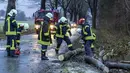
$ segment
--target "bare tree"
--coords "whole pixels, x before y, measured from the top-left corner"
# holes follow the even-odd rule
[[[96,24],[97,12],[97,8],[98,0],[85,0],[86,3],[88,3],[90,10],[91,8],[92,20],[92,24],[93,28],[97,29],[96,28]]]
[[[44,10],[46,9],[46,4],[45,6],[46,0],[41,0],[41,9],[45,9]]]
[[[55,9],[55,4],[54,0],[49,0],[50,4],[49,7],[50,5],[51,10]]]
[[[77,22],[77,19],[83,17],[85,17],[88,7],[86,3],[85,4],[84,0],[72,0],[68,8],[68,12],[70,13],[70,18],[71,22],[73,17],[75,19],[72,21]]]
[[[54,0],[55,4],[55,8],[57,9],[58,5],[58,0]]]
[[[64,12],[64,16],[66,17],[67,10],[69,5],[72,0],[58,0],[58,4],[63,8]]]
[[[6,22],[7,14],[11,9],[15,9],[16,7],[16,3],[15,5],[16,1],[17,0],[8,0],[8,4],[6,13],[5,20]],[[5,33],[5,26],[6,26],[4,22],[4,30],[3,30]]]

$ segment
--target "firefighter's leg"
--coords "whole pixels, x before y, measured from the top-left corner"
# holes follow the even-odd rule
[[[93,57],[93,53],[91,49],[91,40],[87,40],[85,43],[85,51],[87,56]]]
[[[21,45],[20,44],[20,34],[17,34],[16,39],[17,46]]]
[[[10,50],[11,44],[10,46],[11,40],[10,36],[7,36],[7,42],[6,46],[7,56],[10,56]]]
[[[72,43],[71,42],[68,36],[65,36],[64,39],[66,42],[68,46],[68,49],[72,51],[73,49]]]
[[[41,60],[50,60],[46,57],[47,45],[42,45],[41,48],[42,48],[41,51]]]
[[[16,38],[15,40],[16,36],[11,36],[11,42],[10,55],[12,57],[16,56],[15,55],[16,43]]]
[[[91,42],[91,49],[93,53],[95,53],[94,46],[93,42],[92,44]]]
[[[55,50],[56,54],[58,54],[58,52],[62,43],[62,40],[64,39],[57,37],[57,48]]]

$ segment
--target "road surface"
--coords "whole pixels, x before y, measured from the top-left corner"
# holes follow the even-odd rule
[[[84,63],[79,63],[71,61],[61,62],[58,61],[55,55],[55,53],[54,48],[56,47],[56,43],[54,39],[53,42],[54,44],[48,47],[47,56],[49,57],[49,61],[41,61],[40,58],[40,46],[37,42],[37,35],[35,34],[28,34],[30,35],[26,35],[22,36],[21,41],[21,55],[17,58],[10,58],[6,56],[6,52],[4,47],[6,43],[6,40],[0,40],[0,73],[102,73],[97,69],[96,68]],[[71,31],[74,33],[73,36],[71,38],[72,41],[77,38],[78,38],[76,34],[75,33],[76,33],[75,29]],[[63,48],[59,51],[61,52],[66,51],[66,48]],[[65,43],[63,43],[62,46],[65,46]]]

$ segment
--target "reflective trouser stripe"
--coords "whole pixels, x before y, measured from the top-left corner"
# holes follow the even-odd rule
[[[43,52],[48,51],[46,50],[40,50]]]
[[[12,40],[12,43],[11,50],[15,50],[15,45],[14,47],[15,43],[14,45],[14,40]]]
[[[88,36],[84,39],[87,40],[93,40],[95,38],[92,36]]]
[[[20,43],[20,40],[16,40],[17,43]]]
[[[43,34],[46,36],[49,36],[49,32]]]
[[[6,35],[16,35],[16,31],[8,31],[7,33],[6,31]]]
[[[69,44],[68,47],[72,47],[72,44]]]
[[[59,50],[61,48],[56,48],[56,50]]]
[[[91,47],[92,48],[94,48],[94,44],[92,42]]]
[[[6,45],[6,48],[10,48],[10,45]]]
[[[56,37],[63,38],[64,38],[64,35],[62,35],[56,34]]]
[[[49,42],[38,40],[38,43],[44,45],[50,45],[50,42]]]
[[[17,34],[21,34],[21,32],[17,32]]]
[[[16,20],[13,20],[12,23],[16,22]]]

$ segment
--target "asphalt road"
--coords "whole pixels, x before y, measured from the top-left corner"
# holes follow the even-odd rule
[[[56,57],[54,49],[55,49],[56,45],[56,41],[54,40],[53,39],[53,43],[52,45],[48,47],[47,54],[46,54],[49,58],[49,60],[47,61],[41,61],[40,56],[40,46],[37,42],[37,35],[35,34],[28,34],[30,35],[26,35],[22,36],[21,41],[21,46],[20,44],[21,50],[21,55],[17,58],[10,58],[6,56],[5,46],[6,42],[6,40],[0,40],[0,73],[100,73],[102,72],[98,72],[100,71],[94,67],[91,66],[87,64],[74,62],[70,61],[63,62],[59,62]],[[77,34],[76,29],[73,29],[72,32],[73,32],[73,36],[71,37],[71,41],[72,41],[78,38],[78,34],[77,36],[76,32]],[[59,53],[63,53],[61,52],[69,51],[65,48],[66,46],[66,45],[63,41],[62,46],[63,46]]]

